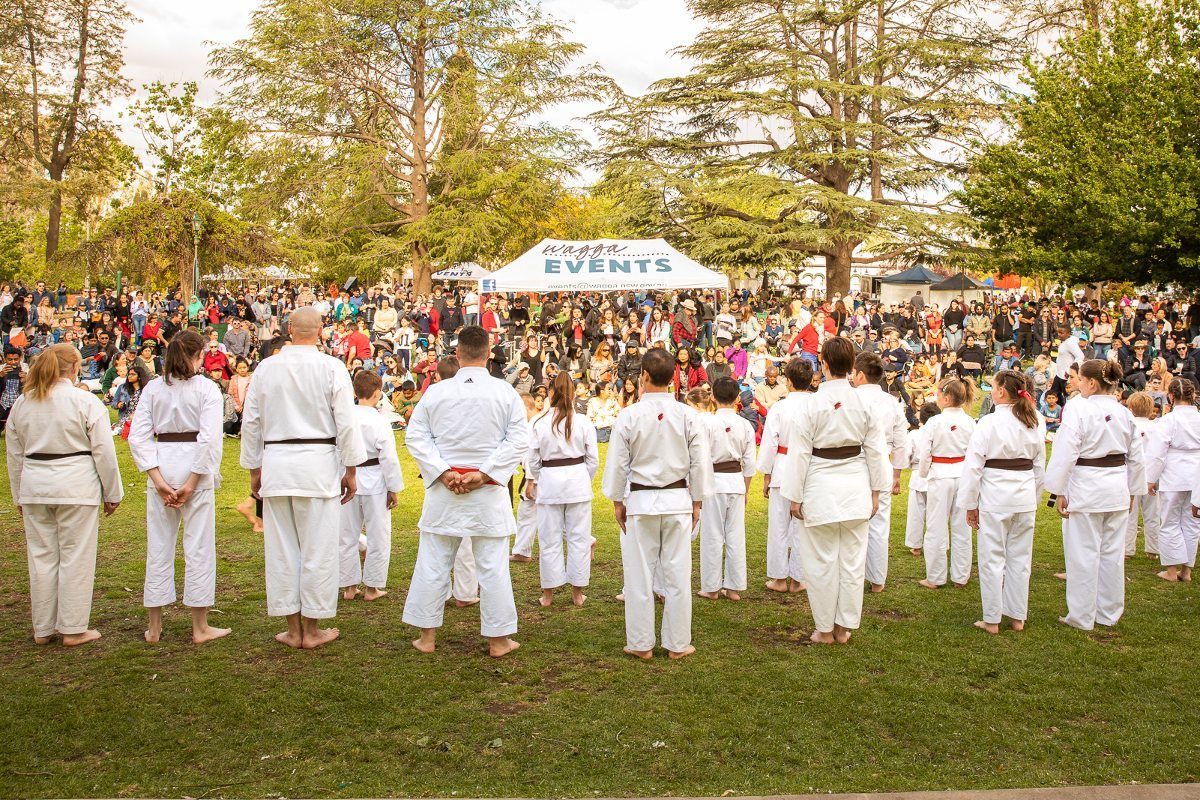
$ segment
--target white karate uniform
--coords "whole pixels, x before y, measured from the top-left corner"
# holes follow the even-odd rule
[[[157,467],[166,483],[177,490],[194,474],[202,476],[183,508],[167,508],[148,477],[146,506],[147,548],[143,603],[146,608],[158,608],[176,602],[175,573],[176,540],[182,520],[185,563],[183,604],[195,608],[208,608],[215,604],[216,564],[214,492],[219,486],[223,446],[223,403],[220,390],[212,380],[201,374],[184,381],[155,378],[144,387],[130,427],[128,442],[135,465],[143,473]],[[155,440],[159,434],[196,432],[196,442],[163,442]]]
[[[1147,494],[1134,496],[1126,531],[1125,548],[1125,556],[1133,556],[1136,552],[1139,512],[1142,518],[1143,536],[1143,549],[1146,554],[1159,555],[1159,547],[1158,542],[1161,523],[1158,495]],[[1157,422],[1148,418],[1134,417],[1135,429],[1142,440],[1144,453],[1149,450],[1149,437],[1153,435]]]
[[[908,500],[906,512],[905,545],[909,550],[923,548],[926,523],[927,481],[919,475],[918,454],[921,448],[921,442],[925,435],[925,428],[919,428],[909,432],[909,454],[908,467],[910,471],[908,487]]]
[[[526,487],[528,472],[528,466],[526,462],[523,466],[524,476],[518,494],[518,502],[516,512],[516,533],[513,541],[512,554],[531,558],[534,541],[537,537],[537,516],[536,503],[527,497],[527,491]],[[529,420],[530,433],[532,437],[532,420]]]
[[[1067,498],[1069,517],[1063,522],[1067,577],[1066,594],[1068,613],[1064,621],[1075,627],[1089,631],[1097,624],[1115,626],[1124,610],[1124,541],[1131,496],[1147,493],[1142,441],[1136,431],[1132,415],[1111,394],[1076,398],[1066,405],[1046,470],[1046,491]],[[1127,459],[1124,468],[1077,466],[1077,459],[1099,457],[1123,453]]]
[[[701,513],[700,532],[701,592],[716,592],[722,590],[744,591],[747,586],[745,525],[746,479],[752,478],[756,471],[754,427],[732,409],[723,408],[710,415],[702,415],[707,445],[714,465],[724,462],[737,462],[742,466],[740,472],[722,473],[714,472],[712,477],[713,493],[705,498]]]
[[[624,502],[627,513],[626,530],[621,534],[627,647],[638,652],[655,648],[655,600],[652,586],[656,569],[661,565],[665,599],[662,619],[661,640],[663,647],[672,652],[684,652],[691,644],[691,555],[692,503],[712,494],[711,461],[699,415],[666,392],[647,392],[637,402],[621,411],[613,425],[602,486],[604,495],[615,502]],[[665,487],[681,480],[686,480],[687,488],[632,490],[631,483],[649,487]]]
[[[949,579],[960,586],[969,581],[972,563],[972,533],[965,519],[966,509],[958,503],[958,483],[964,463],[933,463],[933,457],[947,458],[964,457],[976,422],[962,408],[945,408],[942,413],[929,420],[924,427],[926,431],[918,456],[919,472],[927,482],[927,509],[925,537],[922,545],[926,564],[926,580],[936,586],[945,585],[947,578],[947,546],[950,550]]]
[[[407,430],[406,445],[420,467],[426,490],[419,524],[420,542],[412,582],[404,607],[403,622],[421,629],[436,628],[442,625],[445,600],[450,591],[451,567],[463,541],[469,540],[475,564],[480,600],[481,634],[486,637],[506,637],[517,631],[517,616],[508,561],[508,538],[516,531],[508,485],[528,450],[529,432],[524,405],[516,391],[507,382],[493,378],[483,367],[462,367],[454,377],[430,386],[413,411]],[[464,495],[454,494],[439,481],[441,475],[453,467],[479,470],[492,482]]]
[[[366,457],[354,404],[353,388],[345,364],[310,345],[288,345],[257,367],[244,404],[241,437],[241,465],[247,469],[261,469],[261,496],[264,502],[264,537],[268,615],[287,616],[298,613],[311,620],[335,617],[339,592],[340,486],[343,467],[359,465]],[[294,439],[333,439],[335,444],[282,443]]]
[[[978,509],[979,515],[978,549],[980,589],[984,623],[999,624],[1002,616],[1023,622],[1027,617],[1036,510],[1041,496],[1045,464],[1045,426],[1040,414],[1035,428],[1027,428],[1014,414],[1011,405],[997,405],[994,411],[980,419],[971,436],[958,485],[957,505],[966,510]],[[1011,470],[984,466],[988,459],[1029,459],[1033,464],[1030,470]]]
[[[354,413],[364,445],[365,461],[379,459],[379,465],[360,466],[356,469],[357,491],[349,503],[340,507],[340,587],[353,587],[361,584],[378,589],[386,588],[390,563],[392,524],[391,512],[387,507],[387,493],[400,493],[404,487],[394,434],[384,415],[374,408],[356,404]],[[365,558],[360,558],[359,540],[364,528],[367,545]]]
[[[808,597],[816,629],[823,633],[831,632],[836,624],[848,629],[858,629],[861,620],[869,520],[872,515],[872,492],[889,492],[892,482],[883,423],[872,411],[865,398],[844,379],[823,381],[797,425],[792,430],[781,493],[791,502],[801,503],[805,524],[799,536],[807,577]],[[828,448],[861,445],[860,455],[846,459],[829,459],[813,455],[813,448]]]
[[[884,430],[891,466],[895,470],[901,470],[909,465],[909,453],[908,425],[903,407],[899,400],[886,392],[878,384],[868,384],[857,387],[872,414],[877,415]],[[881,586],[887,581],[891,525],[892,494],[890,484],[887,492],[880,493],[878,512],[870,519],[865,577],[868,583]]]
[[[527,460],[528,479],[536,483],[537,530],[540,534],[539,560],[541,588],[555,589],[568,583],[578,589],[590,584],[592,534],[592,481],[599,465],[596,429],[584,414],[573,414],[570,440],[565,438],[564,424],[555,425],[555,411],[550,411],[539,416],[533,423]],[[571,459],[579,457],[585,460],[580,464],[546,467],[546,460]],[[564,570],[564,540],[566,547],[566,558]]]
[[[1193,517],[1191,510],[1193,504],[1192,489],[1200,475],[1200,413],[1193,405],[1178,405],[1156,423],[1153,434],[1145,440],[1146,476],[1148,483],[1156,483],[1160,516],[1158,543],[1161,563],[1165,566],[1194,566],[1200,531],[1200,521]]]
[[[121,502],[123,490],[107,409],[96,397],[64,380],[55,385],[44,400],[33,400],[22,394],[12,406],[6,429],[6,456],[12,500],[22,509],[26,539],[34,636],[83,633],[89,629],[101,502]],[[78,453],[82,455],[53,460],[34,460],[28,454],[59,454]]]
[[[800,535],[805,523],[790,515],[790,503],[781,492],[783,471],[792,429],[805,416],[814,396],[811,392],[790,391],[788,395],[774,404],[767,414],[759,451],[758,471],[770,476],[768,489],[767,576],[773,580],[784,580],[789,578],[800,583],[804,582],[805,572],[801,557]]]

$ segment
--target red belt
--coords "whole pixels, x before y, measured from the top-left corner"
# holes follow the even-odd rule
[[[932,463],[943,464],[951,464],[960,463],[965,461],[965,456],[948,457],[934,456],[931,458]]]
[[[461,475],[482,471],[477,468],[467,467],[457,467],[451,466],[449,470]],[[499,486],[499,484],[485,475],[487,485]]]
[[[781,446],[777,448],[777,453],[781,455],[788,455],[788,448],[785,446]]]

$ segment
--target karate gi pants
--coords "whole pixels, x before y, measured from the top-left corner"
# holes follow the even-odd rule
[[[865,566],[868,542],[869,519],[803,527],[800,536],[800,545],[807,570],[807,595],[817,631],[824,633],[832,632],[836,624],[848,629],[857,629],[860,625],[864,594]]]
[[[1158,495],[1146,495],[1133,496],[1134,503],[1130,513],[1126,531],[1125,550],[1125,555],[1135,555],[1136,549],[1139,511],[1142,517],[1143,537],[1143,549],[1145,553],[1159,555],[1159,533],[1161,526],[1161,521]]]
[[[1066,596],[1068,611],[1065,621],[1074,627],[1091,631],[1096,624],[1114,626],[1123,614],[1125,596],[1124,575],[1124,541],[1128,510],[1110,512],[1072,512],[1064,522],[1064,540],[1066,547]]]
[[[366,495],[356,494],[349,503],[341,506],[340,559],[340,586],[351,587],[361,584],[378,589],[386,587],[390,563],[392,525],[390,512],[387,508],[387,494],[383,493]],[[360,534],[365,529],[367,546],[365,558],[360,558]]]
[[[574,587],[587,587],[590,581],[592,534],[592,503],[588,501],[575,503],[536,503],[537,530],[540,536],[539,565],[541,588],[546,589],[556,589],[568,583]],[[566,545],[565,570],[564,565],[564,540]]]
[[[999,624],[1003,615],[1022,622],[1027,618],[1029,588],[1036,512],[994,512],[981,510],[979,514],[978,549],[980,588],[984,623]]]
[[[905,547],[909,549],[923,549],[926,517],[926,492],[909,488],[906,516]]]
[[[473,565],[477,570],[480,605],[480,632],[485,637],[500,637],[514,635],[517,630],[517,613],[509,569],[507,536],[493,537],[459,537],[422,532],[412,582],[404,605],[403,622],[417,628],[438,628],[442,626],[445,602],[451,590],[451,569],[459,552],[468,549],[473,555]]]
[[[1165,566],[1194,566],[1197,552],[1197,543],[1200,538],[1200,521],[1191,515],[1192,493],[1184,491],[1160,491],[1158,495],[1161,524],[1158,537],[1158,547],[1161,564]]]
[[[517,532],[514,537],[512,554],[527,557],[531,557],[534,542],[537,536],[537,512],[535,503],[522,497],[518,504],[516,516]]]
[[[865,580],[874,585],[885,585],[888,573],[892,496],[889,490],[879,494],[879,507],[877,513],[869,520],[868,543],[865,572]]]
[[[791,502],[784,496],[779,488],[770,488],[768,500],[767,564],[767,578],[774,580],[782,580],[790,578],[798,582],[805,582],[805,571],[799,541],[803,527],[803,522],[793,517],[790,510]]]
[[[637,651],[650,651],[655,647],[655,601],[653,583],[656,570],[661,566],[665,599],[661,627],[661,642],[663,647],[672,652],[683,652],[690,646],[692,602],[691,587],[691,514],[686,514],[628,516],[626,532],[620,536],[623,562],[627,648]]]
[[[175,583],[176,541],[181,521],[183,526],[183,546],[185,562],[183,605],[195,608],[208,608],[215,604],[216,565],[214,493],[212,489],[196,490],[182,508],[168,508],[155,490],[148,489],[146,505],[147,531],[147,548],[143,603],[149,609],[173,604],[177,599]]]
[[[264,498],[264,542],[266,558],[266,585],[269,616],[286,616],[297,613],[309,619],[324,619],[336,616],[339,587],[339,548],[340,498],[325,498],[273,496]]]
[[[972,532],[966,521],[966,509],[959,507],[957,500],[958,478],[933,478],[928,481],[926,504],[926,527],[923,544],[927,580],[937,586],[945,585],[947,578],[947,547],[950,551],[949,578],[955,584],[966,584],[970,578],[972,562]]]
[[[479,585],[473,548],[471,540],[464,537],[455,554],[452,571],[452,582],[448,587],[442,603],[449,601],[452,598],[459,602],[473,603],[479,599]]]
[[[746,570],[745,495],[738,493],[717,493],[706,498],[702,507],[700,522],[700,584],[702,592],[717,592],[723,589],[744,591],[747,585]]]
[[[27,547],[33,629],[36,637],[83,633],[89,629],[95,572],[100,506],[24,504],[22,508]]]

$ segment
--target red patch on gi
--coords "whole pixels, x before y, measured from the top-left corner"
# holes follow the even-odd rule
[[[657,418],[658,418],[659,421],[663,420],[664,416],[664,415],[660,413]]]
[[[952,425],[950,429],[952,432],[957,430],[957,426],[956,425]]]
[[[731,428],[729,427],[728,426],[725,430],[726,433],[730,433],[731,432]]]
[[[1111,422],[1111,415],[1106,415],[1105,418],[1105,422]]]
[[[834,405],[834,410],[840,409],[842,404],[840,402],[836,402]]]

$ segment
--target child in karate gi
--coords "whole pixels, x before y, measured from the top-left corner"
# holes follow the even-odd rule
[[[925,403],[918,413],[918,420],[921,426],[909,432],[909,490],[906,517],[905,545],[914,556],[921,556],[923,552],[923,543],[925,532],[927,497],[927,481],[920,476],[918,460],[921,443],[927,434],[926,423],[935,416],[941,413],[941,409],[934,403]]]
[[[1190,380],[1178,378],[1172,381],[1168,390],[1169,410],[1156,424],[1154,434],[1148,438],[1146,474],[1150,496],[1157,495],[1161,522],[1158,541],[1161,562],[1165,569],[1158,573],[1159,577],[1171,582],[1190,581],[1200,537],[1200,521],[1191,514],[1193,503],[1192,488],[1200,474],[1200,416],[1195,405],[1195,387]]]
[[[1134,496],[1126,531],[1125,550],[1126,559],[1136,553],[1139,513],[1142,519],[1143,535],[1143,550],[1149,556],[1159,556],[1158,544],[1160,525],[1159,499],[1157,494],[1148,494]],[[1158,423],[1155,419],[1156,406],[1152,397],[1144,392],[1137,392],[1130,395],[1126,402],[1126,406],[1134,418],[1134,425],[1145,449],[1148,445]]]
[[[705,498],[701,513],[700,538],[701,588],[698,595],[707,599],[716,599],[723,594],[735,602],[746,588],[745,507],[746,496],[755,471],[755,428],[736,412],[740,389],[734,378],[722,377],[713,384],[712,394],[717,406],[715,414],[702,416],[707,443],[713,462],[713,493]]]
[[[537,519],[536,504],[528,492],[528,461],[522,465],[522,475],[518,483],[518,503],[516,515],[517,532],[514,537],[510,558],[511,563],[528,563],[532,561],[532,549],[537,536]],[[533,421],[538,415],[537,404],[534,397],[527,393],[519,393],[524,404],[531,434]]]
[[[957,502],[958,484],[968,444],[976,423],[964,409],[975,399],[976,386],[972,380],[952,376],[943,379],[938,386],[936,400],[943,412],[929,421],[918,460],[920,476],[928,481],[927,496],[926,529],[923,545],[927,576],[918,583],[925,588],[938,589],[947,581],[947,548],[951,551],[949,576],[957,588],[965,586],[969,579],[972,565],[972,538],[963,507]]]

